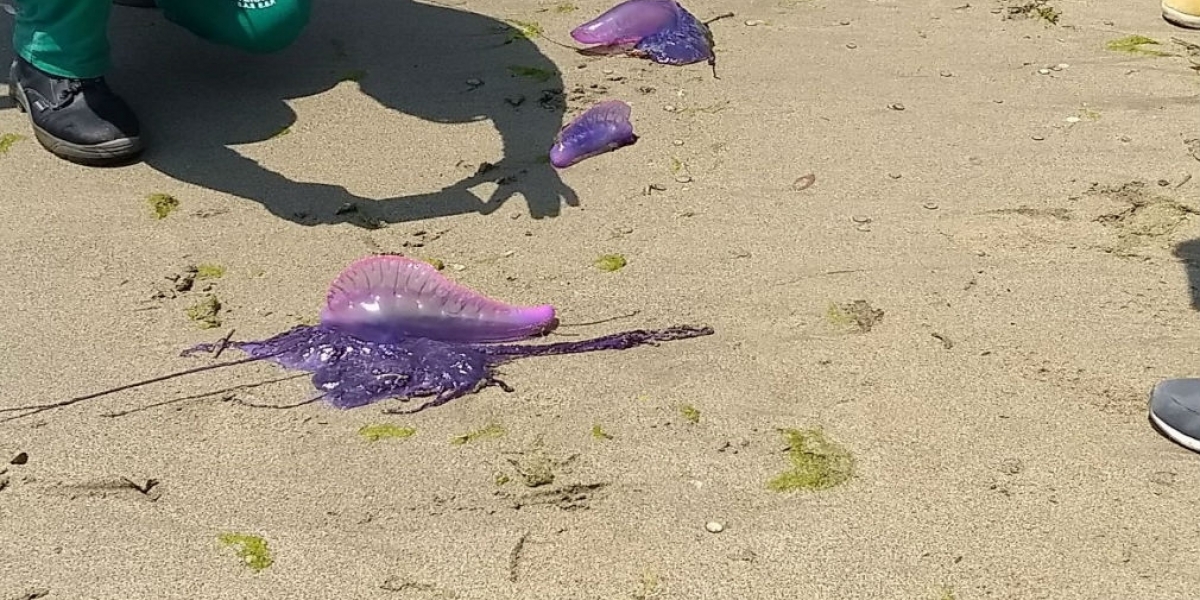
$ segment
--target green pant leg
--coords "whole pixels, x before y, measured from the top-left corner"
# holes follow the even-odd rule
[[[110,0],[19,0],[13,35],[14,52],[41,70],[60,77],[89,78],[104,75],[110,66],[110,48],[107,36],[108,20],[112,4]]]
[[[220,44],[232,46],[254,53],[269,53],[284,49],[296,39],[307,25],[311,10],[311,0],[157,0],[167,19],[182,26],[204,39]]]

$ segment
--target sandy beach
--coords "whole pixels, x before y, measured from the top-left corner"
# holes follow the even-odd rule
[[[641,599],[1194,599],[1200,582],[1200,457],[1169,442],[1147,423],[1146,394],[1159,379],[1200,374],[1200,47],[1200,34],[1164,23],[1156,1],[976,0],[690,0],[686,8],[712,23],[718,64],[671,67],[629,57],[583,56],[565,47],[570,29],[613,6],[609,0],[460,0],[447,2],[317,1],[311,25],[297,45],[275,56],[250,56],[202,42],[151,11],[114,8],[111,29],[115,68],[108,81],[138,110],[151,147],[140,163],[110,170],[79,167],[44,152],[7,96],[0,103],[0,180],[4,187],[0,282],[0,409],[55,402],[209,362],[179,351],[218,338],[260,339],[316,319],[330,281],[350,262],[373,253],[399,253],[443,264],[446,277],[508,303],[556,305],[569,338],[684,324],[712,326],[715,335],[628,350],[519,360],[501,369],[511,394],[494,387],[412,415],[383,414],[399,400],[343,411],[319,402],[284,409],[314,394],[308,378],[268,364],[249,364],[168,381],[37,413],[0,413],[0,599]],[[559,171],[544,160],[558,128],[591,105],[610,98],[629,102],[639,142]],[[597,268],[603,255],[624,256],[623,269]]]

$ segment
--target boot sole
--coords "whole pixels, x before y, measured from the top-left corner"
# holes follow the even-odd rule
[[[81,164],[98,166],[118,164],[136,157],[145,149],[140,137],[124,138],[92,145],[78,144],[57,138],[34,123],[25,96],[23,86],[13,78],[9,82],[13,97],[20,112],[27,114],[36,138],[43,147],[58,157]]]
[[[1168,5],[1167,0],[1163,0],[1161,4],[1163,18],[1173,24],[1182,27],[1192,29],[1200,29],[1200,16],[1182,12]]]

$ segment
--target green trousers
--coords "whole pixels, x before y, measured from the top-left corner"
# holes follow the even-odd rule
[[[108,20],[113,0],[18,0],[13,42],[15,52],[41,70],[62,77],[89,78],[104,75],[109,67]],[[158,4],[167,19],[214,43],[232,46],[256,53],[267,53],[280,50],[291,44],[308,24],[312,0],[158,0]]]

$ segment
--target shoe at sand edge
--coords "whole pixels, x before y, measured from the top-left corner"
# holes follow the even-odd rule
[[[1149,405],[1150,420],[1159,431],[1173,441],[1193,451],[1200,452],[1200,379],[1192,378],[1162,380],[1152,389]]]
[[[1200,0],[1161,0],[1161,5],[1163,18],[1175,25],[1182,27],[1194,29],[1200,29]]]
[[[109,88],[103,77],[83,79],[57,77],[40,70],[19,56],[12,63],[9,88],[19,110],[28,114],[35,136],[43,147],[59,157],[85,164],[101,165],[119,163],[138,155],[143,150],[139,122],[129,105]]]

